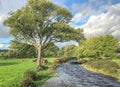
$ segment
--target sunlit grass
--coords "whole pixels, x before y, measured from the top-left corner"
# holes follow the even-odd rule
[[[115,59],[117,60],[111,60],[115,62],[120,66],[120,59]]]
[[[32,61],[34,59],[25,59],[24,61],[21,59],[5,59],[7,60],[0,59],[0,87],[19,87],[19,85],[23,77],[23,73],[27,70],[30,69],[34,70],[32,69],[35,69],[36,63]],[[48,70],[47,65],[46,68],[42,70],[41,70],[37,73],[42,76],[41,77],[40,80],[36,81],[37,84],[42,83],[46,80],[50,78],[53,74]],[[55,59],[53,58],[45,58],[49,61],[50,59],[50,63],[51,62]]]

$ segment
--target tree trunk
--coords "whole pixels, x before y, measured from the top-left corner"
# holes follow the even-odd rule
[[[39,46],[37,50],[38,50],[38,56],[37,61],[37,65],[36,69],[39,70],[43,67],[42,66],[41,67],[42,63],[41,59],[42,61],[41,52],[41,46]]]

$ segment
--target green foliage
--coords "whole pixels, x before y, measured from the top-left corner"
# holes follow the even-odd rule
[[[59,54],[59,56],[64,57],[74,57],[75,50],[76,46],[74,45],[70,45],[66,46],[60,49]]]
[[[43,49],[42,53],[42,57],[57,57],[58,55],[59,48],[53,43],[51,43],[44,49]]]
[[[120,68],[118,64],[114,62],[106,60],[101,60],[97,61],[89,61],[87,64],[93,68],[98,70],[99,69],[100,69],[109,73],[116,73],[119,68]]]
[[[23,78],[31,78],[33,80],[37,80],[38,78],[38,76],[36,72],[32,70],[28,70],[24,73]]]
[[[75,47],[77,46],[73,45],[68,45],[70,46],[66,46],[64,50],[64,56],[69,57],[74,57]]]
[[[4,59],[0,59],[0,87],[19,87],[20,85],[21,80],[22,82],[23,77],[22,77],[24,72],[26,72],[29,68],[29,70],[33,70],[35,68],[36,64],[37,63],[32,62],[33,59],[27,59],[24,61],[21,60],[23,59],[11,59],[9,58],[5,60]],[[40,75],[40,81],[39,79],[36,81],[35,82],[36,85],[44,84],[42,83],[44,82],[53,76],[53,75],[49,70],[48,68],[42,68],[44,69],[39,72],[36,73],[39,75]],[[48,62],[54,62],[52,61],[56,58],[44,58],[48,60]],[[51,63],[47,66],[47,67],[51,65]]]
[[[61,57],[64,55],[64,51],[65,47],[62,47],[58,52],[58,56]]]
[[[47,0],[28,0],[27,5],[23,7],[15,12],[11,13],[11,15],[5,20],[4,24],[10,27],[10,32],[15,38],[20,40],[25,41],[33,42],[34,46],[37,41],[38,41],[45,45],[49,42],[64,41],[77,40],[77,41],[84,37],[81,29],[75,29],[68,25],[68,24],[72,18],[72,16],[71,12],[66,9],[66,8],[58,6],[51,2]]]
[[[83,30],[79,29],[75,29],[69,25],[70,20],[72,19],[72,15],[71,12],[66,9],[66,8],[58,6],[48,0],[27,0],[27,4],[23,7],[22,8],[17,10],[16,12],[12,12],[8,18],[4,21],[4,24],[9,27],[10,27],[10,34],[14,36],[14,38],[22,42],[24,42],[28,43],[28,42],[36,48],[38,52],[38,59],[41,59],[42,49],[48,45],[49,43],[54,42],[52,43],[59,42],[64,42],[72,40],[75,41],[80,41],[83,37],[84,39]],[[38,68],[40,64],[42,62],[38,61]]]
[[[36,86],[31,78],[27,77],[28,78],[23,79],[20,85],[20,87],[36,87]]]
[[[36,87],[35,83],[33,81],[37,80],[38,78],[38,76],[36,72],[32,70],[26,70],[28,71],[24,72],[23,77],[23,79],[20,85],[20,87]]]
[[[110,62],[112,61],[109,62],[105,64],[104,64],[103,68],[104,72],[105,70],[109,73],[116,73],[120,67],[119,66],[119,65],[114,62]]]
[[[108,61],[104,61],[100,60],[98,61],[89,61],[87,64],[91,66],[92,68],[97,69],[102,69],[105,63],[109,62]]]
[[[116,52],[119,53],[120,53],[120,42]]]
[[[66,62],[72,59],[76,59],[76,57],[62,57],[57,60],[61,61],[59,62],[62,63]]]
[[[14,40],[11,41],[10,46],[10,50],[7,52],[8,58],[16,58],[14,57],[19,58],[32,58],[36,57],[37,53],[36,55],[36,49],[31,45],[26,44],[28,43],[22,43],[14,39]]]
[[[81,43],[80,44],[78,48],[76,50],[76,56],[79,57],[103,57],[101,56],[108,57],[113,57],[114,56],[116,51],[118,47],[118,39],[115,38],[111,35],[106,35],[104,36],[94,37],[87,39]]]
[[[19,41],[13,40],[12,40],[10,45],[10,49],[12,49],[7,52],[8,58],[16,58],[14,57],[19,58],[35,58],[37,55],[36,49],[31,45],[29,45],[25,43],[20,43]],[[60,50],[59,49],[54,43],[50,43],[47,47],[42,50],[42,57],[57,57],[58,53],[56,53]]]
[[[55,73],[56,71],[57,66],[58,68],[58,64],[56,63],[54,63],[50,65],[49,68],[50,72]]]

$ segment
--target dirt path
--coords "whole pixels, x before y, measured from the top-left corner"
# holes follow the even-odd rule
[[[57,69],[58,77],[55,77],[48,80],[42,87],[120,87],[120,83],[119,83],[115,80],[111,78],[98,74],[93,73],[85,69],[81,66],[78,64],[72,64],[70,63],[65,65],[61,64]]]

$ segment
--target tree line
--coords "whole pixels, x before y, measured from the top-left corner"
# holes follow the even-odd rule
[[[60,57],[58,58],[65,57],[70,57],[83,58],[87,57],[92,58],[110,58],[108,57],[112,58],[116,56],[117,55],[117,51],[120,49],[119,44],[119,43],[118,39],[115,38],[111,35],[106,35],[104,36],[92,37],[84,40],[80,42],[78,46],[74,45],[70,45],[60,48],[58,48],[54,43],[48,44],[50,45],[43,49],[42,50],[42,57]],[[14,58],[36,58],[37,56],[37,52],[35,48],[33,48],[35,47],[30,45],[23,43],[18,42],[14,40],[12,41],[11,42],[10,49],[12,49],[5,53],[5,55],[9,58],[13,57]]]

